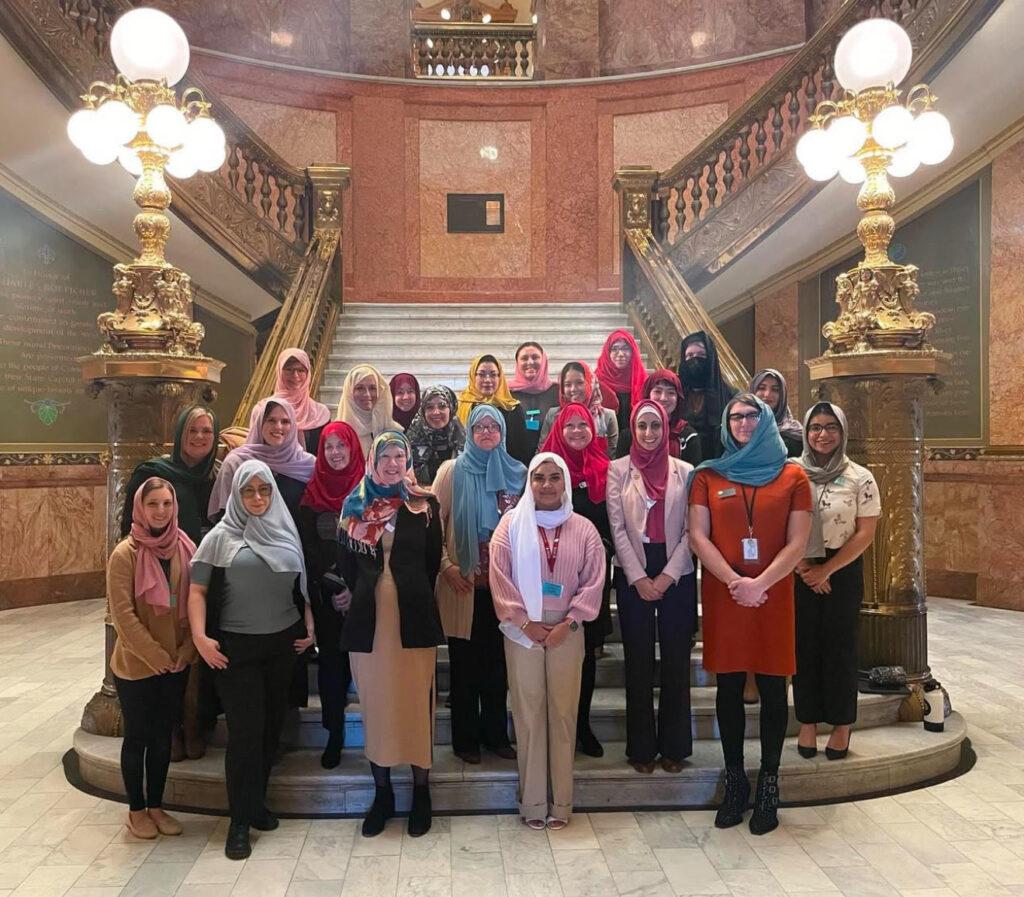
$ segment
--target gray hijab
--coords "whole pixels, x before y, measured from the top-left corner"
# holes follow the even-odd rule
[[[302,594],[307,597],[305,564],[298,532],[268,465],[257,459],[247,459],[239,466],[234,474],[224,516],[203,539],[192,560],[218,567],[228,567],[242,546],[247,546],[275,572],[293,572],[299,575]],[[252,515],[245,509],[241,495],[242,489],[256,476],[272,488],[271,505],[261,517]]]
[[[788,433],[795,437],[800,435],[802,431],[800,424],[793,416],[788,404],[788,389],[785,377],[778,369],[766,368],[757,373],[751,381],[749,391],[756,394],[756,390],[769,375],[778,381],[780,389],[779,403],[773,413],[780,433]]]
[[[850,462],[846,453],[848,438],[847,420],[843,411],[839,406],[828,402],[816,402],[806,413],[803,424],[803,451],[797,462],[804,468],[813,485],[814,499],[811,533],[805,553],[806,558],[820,558],[826,556],[821,515],[821,497],[825,487],[843,474]],[[822,413],[830,414],[837,419],[841,427],[841,442],[823,466],[819,466],[807,439],[807,429],[812,417]]]

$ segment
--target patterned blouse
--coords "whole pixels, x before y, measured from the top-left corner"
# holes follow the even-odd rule
[[[882,514],[878,486],[872,473],[864,467],[850,461],[842,475],[824,486],[812,484],[815,503],[820,510],[825,547],[836,550],[846,543],[856,530],[856,518],[861,517],[876,517]]]

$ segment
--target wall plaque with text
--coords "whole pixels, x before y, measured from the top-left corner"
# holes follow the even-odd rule
[[[447,198],[447,233],[504,233],[504,194],[468,194],[448,193]]]

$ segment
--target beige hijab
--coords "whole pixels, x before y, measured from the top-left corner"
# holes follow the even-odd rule
[[[342,396],[338,409],[337,420],[350,424],[356,432],[364,453],[368,457],[373,440],[383,432],[391,429],[403,433],[403,429],[393,418],[393,400],[387,380],[376,368],[366,363],[354,367],[349,371],[343,385]],[[377,385],[378,397],[374,408],[369,412],[363,410],[356,405],[353,397],[355,385],[368,378],[373,378]]]

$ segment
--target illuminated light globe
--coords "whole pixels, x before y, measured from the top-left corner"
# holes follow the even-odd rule
[[[87,147],[105,143],[104,132],[98,121],[96,111],[91,109],[83,109],[74,113],[70,118],[67,125],[67,133],[70,140],[75,147],[84,152]]]
[[[112,142],[123,145],[131,141],[137,134],[139,121],[136,115],[127,104],[119,100],[108,100],[101,105],[96,113],[98,123],[104,130]]]
[[[898,177],[906,177],[914,173],[920,165],[921,161],[911,145],[900,149],[894,153],[893,157],[886,169],[889,174]]]
[[[849,158],[843,162],[838,171],[840,177],[847,183],[856,185],[863,183],[866,179],[866,173],[863,165],[857,158]]]
[[[811,180],[820,181],[827,181],[834,177],[839,170],[839,161],[827,158],[814,160],[811,164],[804,166],[805,172]]]
[[[825,133],[836,155],[841,158],[845,158],[854,154],[861,148],[867,136],[867,127],[863,122],[851,115],[844,115],[832,119],[826,128]]]
[[[948,132],[943,135],[927,140],[919,140],[914,138],[909,146],[915,153],[923,164],[934,165],[941,163],[950,155],[954,146],[954,141],[952,133]]]
[[[179,82],[188,68],[190,53],[188,41],[184,32],[172,17],[155,9],[143,7],[129,11],[119,18],[111,31],[110,40],[111,55],[119,71],[131,80],[165,80],[169,87]]]
[[[121,149],[117,156],[118,161],[125,170],[130,174],[137,177],[143,173],[143,166],[138,154],[133,148],[127,147]]]
[[[911,135],[914,123],[913,115],[905,107],[898,105],[892,105],[879,112],[872,122],[871,129],[873,139],[881,146],[888,149],[894,149],[907,143]]]
[[[863,21],[849,30],[841,40],[836,50],[834,70],[839,83],[848,90],[856,92],[872,87],[882,87],[890,83],[899,84],[909,71],[913,51],[909,36],[903,28],[889,19],[874,18]]]
[[[186,179],[196,174],[199,169],[198,160],[195,154],[187,148],[183,148],[172,153],[166,165],[165,171],[177,179]]]
[[[227,155],[226,145],[222,144],[218,146],[205,146],[198,150],[189,150],[195,160],[199,171],[208,172],[213,172],[218,170],[223,164]]]
[[[98,141],[94,143],[86,146],[81,150],[86,159],[94,164],[101,165],[107,165],[117,159],[121,147],[112,143],[105,143]]]
[[[795,151],[798,161],[806,168],[828,159],[833,155],[833,146],[825,131],[819,128],[814,128],[801,136],[796,145]]]
[[[932,110],[928,110],[919,114],[914,120],[910,139],[914,142],[927,142],[943,138],[947,135],[951,135],[951,127],[947,118],[939,112]]]
[[[163,147],[170,148],[181,146],[185,141],[187,134],[187,123],[183,114],[174,106],[167,104],[161,104],[154,107],[148,114],[145,121],[145,130],[152,140]]]

